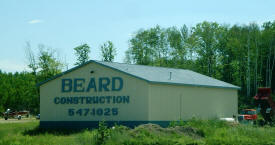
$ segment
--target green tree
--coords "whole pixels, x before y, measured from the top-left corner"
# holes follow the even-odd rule
[[[0,87],[0,112],[4,111],[9,108],[9,109],[18,110],[28,110],[32,112],[30,113],[38,113],[39,111],[39,98],[38,91],[36,85],[36,77],[33,73],[25,72],[20,72],[10,73],[0,72],[0,82],[1,80]]]
[[[272,22],[267,22],[263,24],[263,28],[262,34],[263,38],[262,39],[263,43],[262,44],[264,49],[261,51],[263,52],[265,57],[263,57],[263,73],[266,74],[262,76],[265,81],[264,85],[268,87],[271,87],[272,83],[272,80],[274,80],[273,74],[274,76],[273,70],[274,72],[275,58],[275,20],[272,24]]]
[[[47,48],[43,45],[39,45],[38,65],[38,66],[40,70],[39,73],[40,81],[43,80],[45,80],[57,74],[62,72],[62,68],[64,67],[63,63],[59,60],[58,59],[55,55],[56,55],[56,53],[53,49],[49,48],[45,49]]]
[[[167,34],[164,29],[162,29],[158,26],[155,27],[147,30],[140,30],[130,39],[129,44],[129,49],[126,53],[126,59],[132,59],[127,61],[129,62],[147,65],[159,65],[161,66],[168,63],[169,51],[167,45],[168,47],[168,40],[167,42],[168,37]]]
[[[113,62],[114,59],[116,54],[116,49],[111,41],[109,41],[105,42],[100,48],[101,48],[102,61]]]
[[[186,25],[184,25],[179,29],[176,27],[171,27],[167,29],[166,30],[166,31],[168,38],[167,40],[170,48],[172,59],[171,57],[174,66],[180,68],[184,68],[187,66],[188,62],[187,60],[188,46],[187,42],[190,36],[189,35],[189,31]]]
[[[195,25],[197,26],[193,28],[194,31],[193,36],[194,34],[197,38],[199,46],[199,49],[197,49],[198,58],[198,62],[200,66],[201,71],[205,74],[209,76],[214,77],[216,72],[215,73],[217,61],[217,50],[219,31],[219,24],[215,23],[205,22]]]
[[[28,63],[28,67],[32,69],[33,74],[36,75],[37,70],[38,68],[35,56],[35,54],[34,54],[32,49],[31,46],[30,42],[26,42],[26,45],[25,50],[27,59],[29,64]]]
[[[77,63],[76,61],[75,65],[79,65],[83,64],[89,60],[90,46],[86,44],[84,44],[79,46],[78,46],[74,48],[76,57],[77,57]]]

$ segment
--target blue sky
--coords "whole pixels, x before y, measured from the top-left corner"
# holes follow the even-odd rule
[[[158,25],[162,27],[178,26],[179,27],[185,24],[190,27],[202,21],[214,21],[223,24],[247,24],[253,22],[261,24],[267,21],[275,21],[275,0],[229,0],[225,1],[217,0],[167,0],[165,1],[159,0],[88,0],[14,0],[0,0],[0,69],[7,72],[11,72],[28,70],[27,65],[28,62],[25,55],[25,43],[29,40],[36,54],[36,49],[38,44],[43,44],[55,48],[61,60],[66,61],[71,69],[76,60],[74,53],[73,48],[81,44],[86,43],[92,47],[91,51],[90,58],[100,60],[100,45],[109,40],[113,42],[117,50],[118,55],[115,59],[116,62],[123,62],[125,52],[128,48],[128,41],[133,33],[142,28],[146,29]]]

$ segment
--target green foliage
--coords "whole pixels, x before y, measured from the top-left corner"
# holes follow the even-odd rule
[[[220,32],[221,26],[218,25],[220,24],[214,23],[204,22],[196,25],[197,26],[193,28],[193,34],[196,39],[198,44],[198,48],[196,52],[198,57],[197,58],[197,62],[195,63],[199,64],[199,71],[209,76],[214,77],[218,74],[216,72],[218,53],[218,48]]]
[[[78,144],[85,145],[102,145],[98,142],[97,135],[98,137],[98,133],[95,131],[86,130],[77,135],[78,141],[77,139]]]
[[[116,49],[111,41],[109,41],[105,42],[100,48],[101,48],[102,61],[113,62],[114,58],[116,54]]]
[[[126,61],[132,62],[138,64],[148,65],[152,65],[151,63],[157,58],[164,57],[168,57],[168,53],[166,51],[166,41],[163,41],[168,38],[166,37],[162,31],[164,31],[158,26],[155,27],[145,31],[141,30],[137,32],[137,33],[134,37],[130,39],[130,46],[128,51],[125,56],[129,59]],[[163,61],[158,60],[160,64]]]
[[[56,75],[62,72],[62,69],[64,66],[62,62],[58,60],[59,59],[55,56],[56,54],[54,50],[50,48],[47,48],[43,45],[39,45],[38,65],[38,68],[40,68],[40,70],[38,73],[38,78],[39,82],[42,81],[43,81]]]
[[[2,112],[9,108],[9,109],[20,110],[28,110],[32,112],[30,113],[38,113],[39,104],[38,91],[36,87],[36,77],[33,73],[23,72],[19,73],[17,72],[13,74],[12,73],[8,73],[0,72],[0,82],[1,80],[0,87],[0,112]]]
[[[74,48],[75,52],[75,54],[77,57],[77,63],[76,61],[75,65],[80,65],[88,61],[89,60],[90,46],[88,44],[85,44],[78,46]]]
[[[97,135],[96,141],[97,139],[97,144],[104,144],[108,137],[110,137],[110,131],[106,125],[104,121],[100,121],[99,124]]]

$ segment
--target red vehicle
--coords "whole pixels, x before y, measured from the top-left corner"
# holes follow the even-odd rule
[[[265,123],[273,123],[271,122],[275,121],[275,103],[272,99],[271,94],[271,88],[258,88],[258,92],[254,97],[255,104],[257,105],[265,121]]]
[[[249,121],[255,121],[257,118],[257,113],[255,109],[244,109],[244,111],[243,109],[238,117],[238,121],[241,121],[239,122],[244,121],[246,121],[244,120]]]
[[[24,116],[27,117],[29,117],[29,111],[13,111],[9,109],[8,108],[6,112],[2,113],[5,120],[8,120],[8,118],[15,118],[19,120]]]

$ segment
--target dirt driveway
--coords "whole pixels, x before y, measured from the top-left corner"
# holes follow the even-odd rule
[[[34,118],[23,118],[20,120],[16,119],[12,119],[4,120],[4,118],[0,118],[0,124],[5,123],[20,123],[31,122],[38,121]]]

